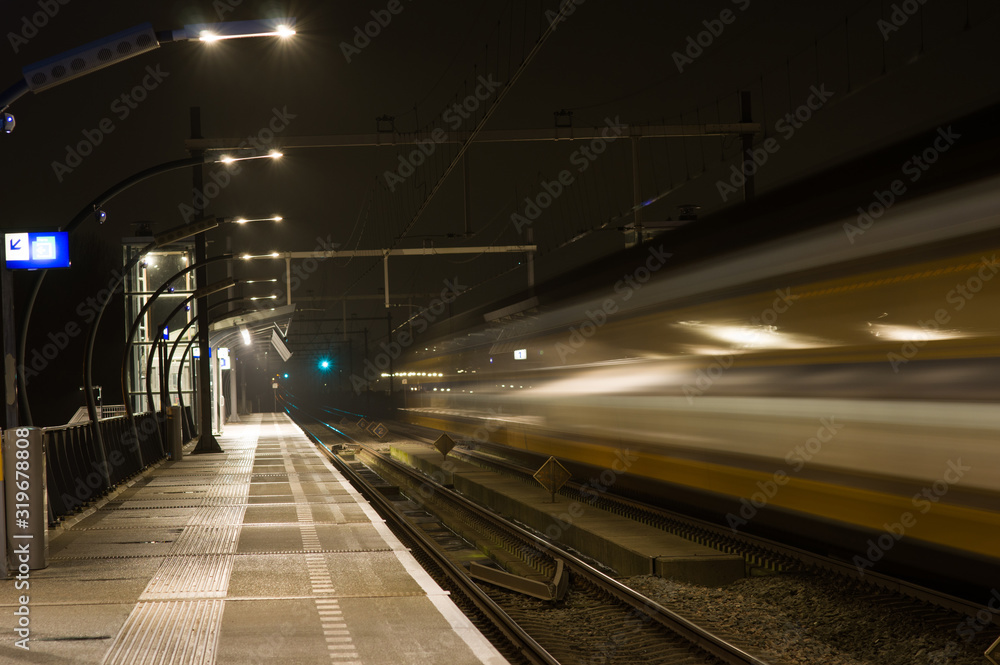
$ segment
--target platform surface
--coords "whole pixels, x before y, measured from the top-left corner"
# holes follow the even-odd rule
[[[293,664],[496,664],[507,663],[423,570],[372,509],[284,414],[259,414],[227,426],[219,441],[225,453],[184,457],[180,462],[165,462],[89,516],[50,539],[48,568],[30,572],[29,589],[16,590],[14,580],[0,581],[0,663],[80,664],[85,663],[229,664],[284,663]],[[30,621],[29,651],[17,647],[15,610],[22,595],[27,595]]]

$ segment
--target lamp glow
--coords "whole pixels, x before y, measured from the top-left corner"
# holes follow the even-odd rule
[[[246,259],[275,259],[281,256],[279,252],[271,252],[271,253],[256,255],[245,254],[240,257]]]
[[[274,222],[279,222],[283,221],[283,217],[279,216],[271,216],[273,217],[261,218],[247,218],[243,217],[229,218],[225,221],[238,224],[244,224],[254,222],[265,222],[269,221]]]
[[[175,39],[196,39],[203,42],[210,43],[222,40],[256,37],[277,37],[286,39],[297,34],[294,28],[295,18],[284,18],[276,25],[270,21],[262,21],[258,20],[229,22],[210,24],[202,24],[186,25],[182,31],[176,31]]]
[[[227,153],[218,156],[210,155],[206,155],[205,160],[208,163],[220,163],[229,165],[235,162],[262,159],[270,159],[274,160],[279,159],[285,155],[281,152],[273,150],[263,154],[258,154],[257,150],[250,148],[240,148],[233,151],[227,151]]]

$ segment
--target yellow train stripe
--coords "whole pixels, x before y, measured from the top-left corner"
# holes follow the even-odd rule
[[[887,533],[887,525],[906,537],[993,558],[1000,558],[1000,513],[940,502],[931,504],[928,510],[914,504],[913,498],[798,478],[791,474],[787,484],[778,487],[766,504],[824,519]],[[633,452],[638,458],[627,471],[632,474],[676,485],[734,497],[734,514],[738,514],[740,500],[762,492],[760,484],[773,480],[772,474],[711,463],[670,457],[643,452]],[[522,430],[502,430],[490,435],[494,442],[544,455],[586,463],[599,468],[611,468],[617,457],[618,450],[612,447],[527,434]],[[414,414],[408,416],[413,423],[426,427],[473,434],[475,426]]]

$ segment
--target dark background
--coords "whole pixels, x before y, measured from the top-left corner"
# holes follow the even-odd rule
[[[15,52],[11,40],[42,5],[22,0],[4,3],[1,86],[14,85],[26,65],[149,20],[157,31],[194,23],[295,15],[299,34],[287,43],[269,39],[173,44],[40,93],[25,95],[8,109],[18,118],[15,133],[0,138],[4,160],[3,227],[8,230],[61,228],[98,193],[143,168],[186,156],[190,107],[200,107],[205,137],[246,137],[266,126],[277,107],[295,116],[281,136],[318,136],[375,132],[377,116],[392,115],[398,131],[447,127],[440,116],[447,105],[467,96],[480,74],[506,81],[545,25],[545,11],[558,11],[557,2],[402,0],[403,10],[348,64],[341,49],[385,2],[107,1],[70,0]],[[574,126],[603,126],[609,116],[630,124],[736,122],[736,91],[751,91],[754,117],[781,147],[758,171],[757,191],[766,191],[997,101],[997,6],[988,0],[895,3],[875,1],[805,3],[788,0],[753,0],[748,3],[585,0],[551,35],[497,108],[486,129],[550,128],[556,110],[572,110]],[[284,215],[286,223],[226,227],[209,233],[210,252],[309,251],[327,237],[347,248],[517,244],[527,241],[509,219],[569,164],[580,143],[478,144],[469,150],[472,238],[448,238],[465,230],[461,168],[447,179],[418,222],[409,221],[456,151],[442,146],[429,164],[391,193],[383,177],[411,147],[298,149],[276,163],[249,163],[208,209],[213,215]],[[185,222],[179,207],[192,201],[191,171],[183,170],[148,180],[109,202],[104,226],[88,221],[72,237],[73,268],[48,274],[32,324],[27,356],[75,320],[78,305],[107,285],[110,271],[121,264],[120,242],[143,220],[159,231]],[[613,144],[534,224],[538,281],[623,248],[632,199],[630,146],[624,140]],[[723,202],[715,185],[739,159],[738,139],[644,139],[639,160],[645,220],[671,220],[683,204],[700,205],[703,216],[739,202],[736,195]],[[383,316],[381,263],[359,258],[326,260],[292,295],[301,310],[290,329],[290,345],[331,340],[338,324],[310,324],[309,319],[339,317],[345,295],[351,330],[369,329],[372,346],[386,333],[385,323],[363,320]],[[393,322],[399,324],[429,300],[404,294],[438,293],[447,277],[476,287],[453,306],[456,312],[521,289],[527,282],[521,255],[395,259],[389,263]],[[36,424],[60,424],[81,404],[82,333],[28,385]],[[116,403],[123,321],[120,300],[114,300],[103,325],[95,382],[106,386],[105,401]],[[824,84],[834,97],[789,139],[775,131],[775,122]],[[737,18],[681,74],[672,58],[726,8]],[[116,126],[72,172],[57,179],[52,166],[106,117]],[[170,74],[124,120],[111,106],[143,80],[149,66]],[[325,351],[303,349],[281,370],[311,378],[301,390],[316,388],[315,362]],[[269,397],[268,378],[279,368],[272,355],[241,358]],[[283,278],[283,261],[240,264],[237,277]],[[885,40],[878,24],[903,4],[917,11]],[[31,276],[17,274],[18,325]],[[271,292],[267,284],[244,287],[246,296]],[[460,129],[471,130],[482,111]]]

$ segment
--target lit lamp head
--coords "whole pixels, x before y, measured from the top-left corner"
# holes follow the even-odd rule
[[[276,259],[281,257],[281,254],[278,252],[271,252],[271,253],[259,255],[253,255],[246,253],[243,254],[239,257],[244,260],[263,259]]]
[[[259,218],[249,219],[242,217],[238,217],[231,220],[234,223],[242,225],[253,222],[264,222],[268,221],[277,222],[283,222],[283,216],[273,216],[266,218]]]
[[[262,154],[253,148],[244,148],[227,151],[224,155],[206,155],[205,161],[211,163],[220,163],[228,165],[236,162],[266,158],[276,160],[281,158],[285,155],[277,150],[270,150],[266,153]]]
[[[185,25],[183,29],[174,33],[174,40],[196,40],[209,43],[233,39],[255,37],[275,37],[286,39],[296,34],[295,26],[296,18],[278,18],[280,19],[239,21],[210,24],[197,24]]]

